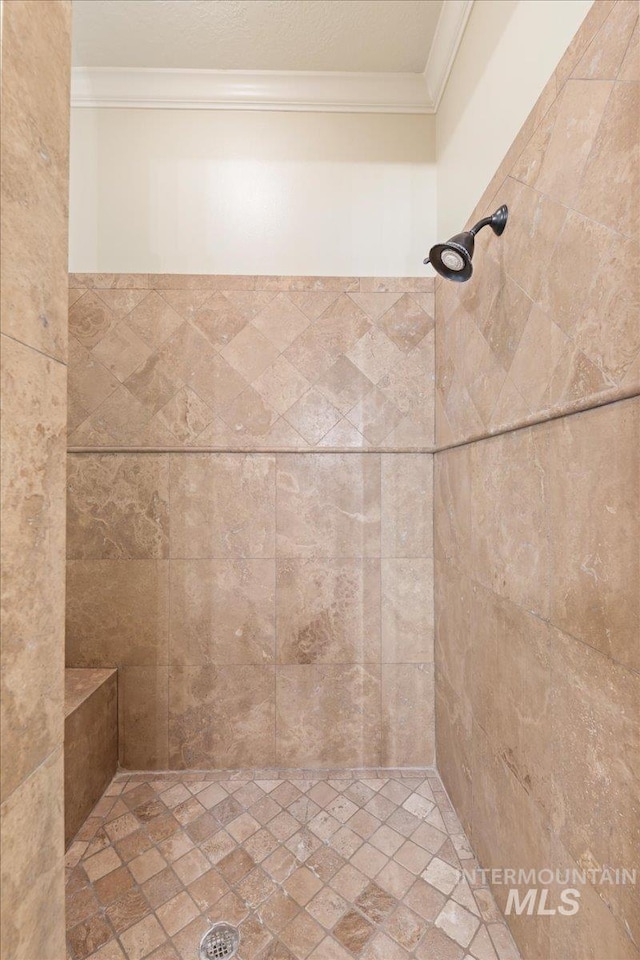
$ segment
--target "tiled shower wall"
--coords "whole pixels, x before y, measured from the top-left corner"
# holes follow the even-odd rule
[[[636,868],[640,837],[640,408],[640,340],[638,3],[595,3],[478,208],[484,214],[507,201],[511,217],[503,238],[479,238],[473,280],[466,285],[440,284],[437,288],[437,433],[440,450],[435,457],[436,685],[437,762],[443,779],[483,866],[534,869]],[[640,957],[638,886],[597,884],[584,887],[577,915],[508,917],[524,956],[549,960]],[[504,908],[507,886],[495,886],[494,892]]]
[[[423,766],[433,761],[432,445],[433,441],[433,281],[403,280],[92,275],[72,278],[70,318],[70,445],[85,452],[70,453],[68,471],[67,663],[71,666],[118,666],[121,763],[128,768]]]
[[[65,448],[67,325],[67,217],[70,43],[71,4],[65,0],[49,2],[5,0],[1,6],[2,120],[1,155],[2,176],[1,359],[2,389],[2,680],[1,855],[2,879],[0,955],[7,960],[41,957],[51,959],[65,956],[64,907],[63,744]]]

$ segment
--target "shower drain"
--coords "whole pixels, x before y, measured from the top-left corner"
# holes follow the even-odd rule
[[[226,922],[219,922],[214,924],[202,939],[199,952],[199,960],[225,960],[236,955],[240,940],[239,932],[236,927]]]

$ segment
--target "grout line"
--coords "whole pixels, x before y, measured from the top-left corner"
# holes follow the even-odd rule
[[[335,448],[318,449],[312,448],[299,450],[284,448],[184,448],[140,447],[67,447],[67,454],[74,455],[189,454],[193,455],[222,454],[261,456],[268,455],[285,454],[295,456],[336,454],[347,455],[435,455],[497,437],[544,425],[550,422],[587,413],[614,404],[623,402],[640,396],[640,390],[636,387],[631,387],[617,396],[594,403],[590,400],[585,406],[572,410],[558,410],[543,418],[526,420],[496,431],[473,436],[453,443],[438,446],[418,448],[373,449]]]
[[[437,447],[392,448],[362,448],[346,447],[308,448],[276,447],[167,447],[113,446],[87,447],[71,446],[66,449],[68,454],[180,454],[206,454],[271,455],[280,454],[299,455],[318,454],[322,455],[329,454],[382,455],[380,454],[427,455],[437,452]]]
[[[487,440],[528,429],[539,427],[551,422],[591,412],[618,403],[622,403],[640,396],[640,391],[637,387],[629,388],[629,392],[613,398],[604,400],[598,403],[588,405],[579,409],[554,412],[544,419],[535,420],[524,422],[498,430],[492,433],[475,436],[453,443],[436,448],[433,452],[435,455],[457,449]]]
[[[68,362],[60,358],[51,355],[27,342],[24,341],[2,330],[1,336],[25,348],[30,350],[39,355],[66,368],[68,367]]]

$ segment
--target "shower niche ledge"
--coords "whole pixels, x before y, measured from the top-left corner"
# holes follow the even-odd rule
[[[118,756],[117,669],[67,668],[65,672],[65,722],[64,745],[65,807],[65,842],[67,846],[99,799],[116,772]]]

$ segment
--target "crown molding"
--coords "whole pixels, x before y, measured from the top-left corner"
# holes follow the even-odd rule
[[[473,4],[474,0],[445,0],[442,6],[424,74],[428,97],[434,113],[437,111],[459,47]]]
[[[405,73],[305,71],[257,71],[155,68],[78,67],[72,70],[71,105],[75,107],[288,111],[423,114],[435,113],[452,67],[472,5],[474,0],[445,0],[442,6],[430,54],[424,73]]]
[[[370,73],[281,71],[250,71],[123,68],[73,68],[71,104],[75,107],[111,107],[177,109],[304,111],[408,113],[428,114],[433,112],[423,74],[413,73]]]

